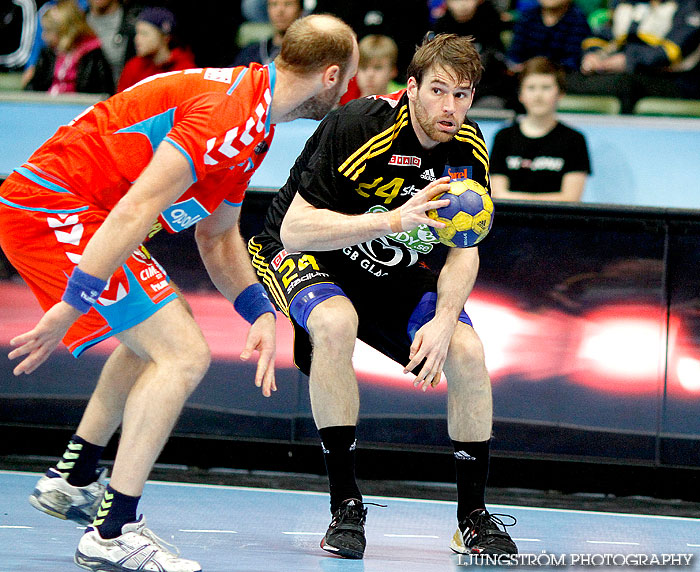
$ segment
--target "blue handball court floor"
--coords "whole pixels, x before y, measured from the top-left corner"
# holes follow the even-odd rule
[[[454,502],[366,496],[365,501],[383,504],[386,508],[370,506],[367,525],[368,548],[364,560],[343,560],[321,550],[318,544],[329,522],[328,499],[324,493],[149,481],[140,506],[150,529],[179,548],[182,556],[199,561],[204,572],[361,572],[423,572],[456,571],[479,568],[532,570],[536,568],[614,570],[636,569],[655,570],[700,570],[700,520],[688,517],[643,515],[498,505],[488,505],[491,512],[515,515],[518,524],[509,529],[522,554],[520,561],[470,563],[449,550],[449,542],[456,526]],[[72,560],[82,530],[73,523],[52,518],[32,508],[26,500],[40,474],[36,473],[0,471],[0,572],[57,572],[79,570]]]

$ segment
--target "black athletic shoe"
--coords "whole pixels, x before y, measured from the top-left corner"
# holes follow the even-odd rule
[[[362,559],[366,545],[364,526],[366,520],[367,510],[359,499],[347,499],[341,503],[340,507],[335,512],[329,527],[320,545],[322,549],[345,558]]]
[[[467,518],[460,522],[450,544],[450,548],[457,553],[466,554],[486,554],[490,555],[505,554],[517,554],[518,550],[515,544],[505,529],[508,526],[512,526],[516,523],[516,519],[510,515],[490,514],[484,509],[476,509]],[[506,517],[512,519],[513,523],[505,524],[499,517]]]

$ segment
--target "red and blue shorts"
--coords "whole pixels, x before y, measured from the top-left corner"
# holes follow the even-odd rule
[[[68,278],[80,260],[85,247],[110,212],[69,193],[49,190],[14,172],[0,188],[0,246],[11,263],[26,282],[45,311],[61,300]],[[62,342],[76,358],[88,348],[103,340],[142,322],[177,296],[165,271],[142,244],[111,277],[96,305],[87,313],[79,318],[68,331]]]

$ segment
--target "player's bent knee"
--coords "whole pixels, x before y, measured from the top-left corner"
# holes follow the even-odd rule
[[[356,311],[347,298],[337,296],[321,303],[311,312],[307,323],[314,346],[321,344],[341,347],[350,345],[353,347],[357,336],[358,318]]]
[[[457,381],[457,378],[463,378],[467,383],[476,379],[484,379],[488,380],[488,374],[486,370],[486,358],[484,354],[484,347],[475,331],[470,326],[464,326],[464,328],[458,328],[450,343],[450,347],[447,356],[447,361],[445,365],[445,373],[451,373],[452,382]]]
[[[184,385],[187,392],[191,393],[197,386],[208,370],[211,362],[211,353],[206,341],[202,340],[197,343],[190,344],[186,349],[184,347],[169,359],[169,365],[173,370],[174,375],[172,379],[177,379]]]

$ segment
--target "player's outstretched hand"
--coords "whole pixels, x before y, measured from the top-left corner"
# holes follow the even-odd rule
[[[7,355],[11,360],[26,355],[28,356],[14,368],[14,375],[29,374],[36,370],[49,356],[59,343],[75,320],[80,316],[80,312],[65,302],[61,301],[49,309],[33,329],[12,339],[9,344],[16,348]]]
[[[449,190],[450,177],[443,177],[432,182],[416,194],[397,210],[400,214],[401,229],[405,231],[409,231],[414,229],[423,224],[437,228],[443,228],[445,225],[428,217],[426,211],[447,206],[450,203],[448,199],[431,200],[436,196]]]
[[[262,388],[262,394],[266,397],[270,397],[272,391],[277,391],[275,380],[276,328],[276,322],[271,313],[267,312],[259,317],[251,326],[248,333],[245,347],[240,355],[241,359],[245,361],[252,355],[253,351],[258,351],[259,353],[255,378],[255,385]]]
[[[404,370],[404,374],[412,371],[424,360],[426,361],[414,380],[414,386],[426,391],[429,385],[435,388],[440,382],[454,328],[447,325],[434,318],[426,323],[417,331],[409,352],[410,360]]]

